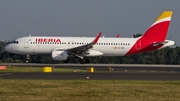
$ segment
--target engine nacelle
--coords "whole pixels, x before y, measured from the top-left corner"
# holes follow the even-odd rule
[[[68,55],[67,51],[59,50],[53,50],[52,53],[52,59],[55,60],[59,61],[66,60],[67,60],[69,55]]]

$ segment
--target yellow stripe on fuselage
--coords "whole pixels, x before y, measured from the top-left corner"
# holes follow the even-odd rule
[[[158,18],[155,22],[156,22],[164,18],[171,17],[173,12],[171,11],[164,11]]]

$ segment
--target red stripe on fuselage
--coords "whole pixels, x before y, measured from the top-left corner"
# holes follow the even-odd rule
[[[153,46],[151,45],[155,42],[163,42],[166,38],[167,33],[168,29],[168,28],[170,21],[164,21],[166,22],[162,22],[155,25],[149,28],[146,32],[141,38],[136,41],[136,42],[133,46],[126,54],[127,55],[135,54],[149,51],[156,50],[163,46],[164,45]]]

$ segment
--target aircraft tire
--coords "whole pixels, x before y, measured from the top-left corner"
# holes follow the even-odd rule
[[[69,60],[64,60],[63,63],[69,63]]]
[[[90,63],[90,59],[85,59],[86,64],[87,63]]]
[[[85,62],[85,60],[84,59],[80,59],[79,62],[80,64],[84,64]]]

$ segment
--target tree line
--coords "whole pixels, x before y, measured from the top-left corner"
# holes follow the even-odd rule
[[[90,59],[92,63],[104,63],[108,64],[112,63],[117,64],[180,64],[180,47],[178,46],[177,46],[174,48],[169,47],[154,51],[139,54],[127,56],[105,57],[91,57]],[[14,54],[7,52],[4,50],[4,46],[8,44],[8,42],[0,42],[0,63],[21,63],[26,62],[26,55],[20,55]],[[51,57],[51,55],[32,55],[31,57],[30,55],[29,63],[64,63],[61,61],[54,61]],[[72,60],[71,63],[78,63],[78,60]]]

